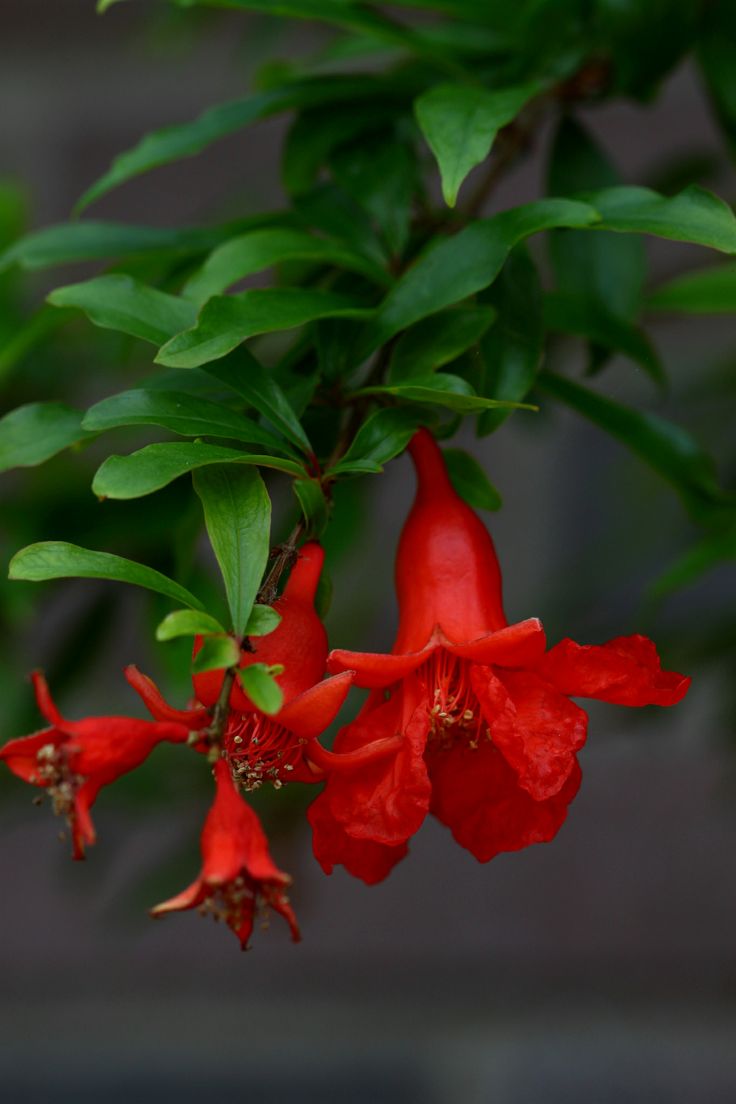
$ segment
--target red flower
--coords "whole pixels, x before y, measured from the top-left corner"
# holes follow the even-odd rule
[[[268,781],[278,788],[287,781],[314,782],[322,780],[326,772],[351,767],[395,749],[396,741],[382,742],[355,755],[338,757],[322,748],[317,739],[334,719],[343,703],[354,678],[349,670],[322,681],[327,659],[327,635],[313,605],[325,553],[317,543],[308,543],[301,550],[282,596],[273,605],[283,619],[272,633],[252,639],[252,650],[242,650],[240,667],[256,662],[282,665],[285,671],[276,678],[284,694],[284,704],[278,713],[269,717],[254,705],[236,681],[231,692],[229,714],[222,747],[237,781],[245,791],[255,790]],[[195,693],[200,705],[187,711],[174,710],[164,701],[154,684],[132,666],[125,673],[154,717],[160,720],[176,720],[197,731],[210,725],[210,711],[219,697],[224,675],[220,670],[194,676]]]
[[[398,738],[399,750],[363,771],[332,776],[310,810],[316,856],[328,873],[337,862],[368,882],[379,881],[406,852],[407,841],[431,810],[479,860],[554,838],[581,783],[576,755],[586,738],[587,716],[569,697],[590,697],[625,705],[673,705],[685,695],[690,679],[662,669],[653,643],[643,636],[620,637],[601,646],[581,646],[565,639],[545,654],[545,635],[539,619],[508,625],[502,606],[500,571],[491,538],[478,517],[453,490],[439,449],[427,430],[420,430],[409,445],[418,480],[417,496],[401,535],[395,568],[401,623],[391,655],[333,651],[328,660],[328,671],[355,670],[355,684],[374,690],[355,723],[338,733],[334,752],[354,751],[379,738]]]
[[[285,892],[292,879],[275,866],[269,854],[267,841],[256,814],[239,795],[233,782],[230,768],[223,758],[215,764],[216,797],[205,821],[201,839],[203,865],[198,879],[181,893],[151,910],[153,917],[174,911],[198,908],[202,914],[211,914],[227,923],[239,939],[245,950],[253,929],[256,910],[272,908],[287,920],[294,942],[300,939],[298,924]]]
[[[0,751],[0,757],[19,778],[46,790],[52,801],[54,812],[65,817],[71,832],[74,859],[83,859],[85,845],[93,844],[96,838],[90,812],[100,789],[141,764],[157,744],[163,741],[179,743],[188,740],[188,727],[168,718],[155,722],[123,717],[92,717],[74,721],[64,720],[53,702],[45,678],[37,671],[32,677],[39,709],[51,726],[32,735],[11,740]]]

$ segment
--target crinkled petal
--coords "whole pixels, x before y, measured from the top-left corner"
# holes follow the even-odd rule
[[[536,665],[544,654],[546,640],[543,627],[538,618],[531,618],[524,621],[510,625],[467,642],[457,643],[446,641],[444,647],[455,656],[485,665],[491,664],[505,667],[524,668]]]
[[[581,775],[577,763],[560,792],[545,801],[535,801],[528,792],[520,787],[515,773],[492,743],[486,741],[475,750],[459,743],[448,750],[428,749],[427,760],[433,787],[432,813],[448,827],[459,844],[468,850],[482,863],[502,852],[518,850],[535,843],[546,842],[554,838],[565,819],[568,807],[579,787]]]
[[[496,674],[489,668],[474,665],[471,669],[471,683],[489,727],[492,741],[517,776],[519,785],[537,801],[543,801],[560,791],[575,766],[575,753],[584,745],[587,728],[587,714],[534,672],[497,669]]]
[[[335,865],[343,865],[349,873],[370,885],[381,882],[408,852],[407,842],[392,847],[364,839],[356,839],[348,834],[340,823],[335,820],[323,793],[310,805],[307,816],[312,828],[313,850],[317,860],[326,874],[331,874]]]
[[[572,697],[589,697],[616,704],[631,706],[657,705],[668,706],[678,703],[687,692],[692,679],[676,672],[663,671],[655,644],[645,636],[638,634],[616,638],[602,645],[580,645],[568,638],[561,641],[547,653],[539,666],[539,673],[565,695]]]
[[[346,698],[354,677],[352,672],[348,671],[322,681],[299,695],[285,706],[274,719],[281,725],[302,739],[313,739],[322,734],[335,718]]]

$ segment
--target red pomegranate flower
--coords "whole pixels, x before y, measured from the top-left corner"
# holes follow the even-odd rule
[[[45,790],[51,799],[55,814],[65,817],[71,834],[74,859],[83,859],[85,846],[94,844],[96,836],[90,813],[100,789],[141,764],[157,744],[163,741],[178,743],[188,740],[188,728],[179,721],[165,718],[155,722],[118,716],[85,718],[78,721],[69,721],[62,717],[52,700],[48,686],[42,674],[36,672],[32,676],[38,707],[50,726],[32,735],[11,740],[0,749],[0,757],[18,777]]]
[[[153,916],[160,916],[168,912],[198,908],[203,915],[209,914],[226,922],[246,949],[252,932],[256,913],[272,908],[287,920],[294,942],[300,939],[299,927],[285,891],[292,879],[277,868],[270,857],[267,841],[256,814],[237,792],[229,766],[223,758],[215,764],[216,797],[205,821],[201,839],[203,864],[199,877],[183,892],[151,910]]]
[[[241,668],[255,662],[283,666],[283,673],[276,677],[284,696],[284,704],[277,714],[268,716],[258,708],[236,682],[230,695],[230,709],[223,739],[223,751],[242,790],[255,790],[268,781],[278,788],[287,781],[320,782],[328,771],[350,769],[395,750],[398,741],[381,742],[349,756],[336,756],[322,748],[317,739],[332,722],[344,702],[354,677],[350,670],[322,681],[327,659],[327,635],[313,605],[324,558],[323,548],[313,541],[301,549],[282,596],[273,603],[282,620],[274,631],[262,637],[252,638],[250,650],[241,651]],[[196,732],[211,724],[211,710],[219,697],[224,675],[220,670],[194,676],[197,707],[184,711],[175,710],[164,701],[153,682],[132,666],[125,673],[155,719],[178,721]]]
[[[479,860],[554,838],[581,783],[576,755],[586,738],[587,716],[569,697],[591,697],[623,705],[673,705],[685,695],[690,679],[662,669],[653,643],[643,636],[620,637],[601,646],[582,646],[565,639],[545,654],[545,635],[539,619],[509,625],[503,612],[500,571],[491,538],[475,512],[454,492],[439,448],[426,430],[420,430],[409,445],[418,480],[417,495],[401,536],[395,569],[401,624],[391,655],[333,651],[327,660],[330,672],[356,671],[355,684],[373,691],[357,720],[338,734],[334,751],[355,753],[366,744],[398,737],[397,750],[368,769],[332,776],[310,810],[316,856],[328,873],[337,862],[368,882],[379,881],[406,852],[407,841],[431,810]]]

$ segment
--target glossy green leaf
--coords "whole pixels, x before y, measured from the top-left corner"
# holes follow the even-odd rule
[[[195,472],[194,486],[203,506],[207,531],[224,580],[234,632],[240,637],[244,632],[269,558],[271,511],[270,499],[258,469],[222,465]]]
[[[698,56],[702,73],[712,102],[719,120],[732,148],[736,151],[736,8],[731,0],[710,0],[703,12],[703,25],[699,43]]]
[[[133,389],[107,398],[96,404],[87,411],[82,423],[85,429],[101,431],[123,426],[140,425],[156,425],[182,436],[201,436],[220,437],[263,445],[279,453],[291,454],[291,448],[275,435],[248,418],[224,406],[201,397],[181,392],[163,390]]]
[[[646,260],[643,241],[635,235],[598,232],[591,234],[580,231],[561,230],[551,233],[548,240],[558,291],[571,295],[584,296],[611,314],[632,320],[639,308],[646,274]],[[566,116],[560,123],[553,143],[548,174],[548,190],[551,195],[574,195],[585,189],[601,189],[619,184],[618,173],[588,131],[574,117]]]
[[[189,279],[182,292],[185,297],[200,305],[213,296],[222,293],[241,279],[288,260],[299,260],[334,266],[357,272],[384,286],[392,282],[386,270],[359,253],[338,244],[299,230],[286,228],[271,228],[251,232],[234,238],[219,246]]]
[[[361,426],[346,453],[331,471],[334,475],[380,471],[383,465],[404,451],[412,437],[421,423],[421,415],[411,409],[390,407],[377,411],[370,415]]]
[[[249,338],[265,333],[292,329],[321,318],[336,317],[364,318],[372,314],[363,304],[344,296],[324,291],[289,288],[252,289],[237,295],[212,297],[204,306],[195,325],[171,338],[159,351],[155,362],[169,366],[186,368],[197,367],[223,357]]]
[[[157,626],[155,635],[157,640],[163,642],[183,636],[189,636],[225,633],[225,628],[210,614],[190,609],[172,611]]]
[[[478,342],[494,321],[496,314],[495,310],[488,306],[476,307],[459,307],[432,315],[418,323],[401,335],[394,348],[390,366],[389,379],[391,383],[403,382],[413,377],[426,375],[454,360]]]
[[[46,541],[30,545],[16,553],[10,561],[9,578],[14,580],[43,581],[60,578],[93,578],[128,583],[154,591],[196,610],[203,610],[203,604],[185,588],[153,569],[113,554],[89,550],[69,543],[57,541]]]
[[[623,354],[639,365],[659,384],[663,384],[666,377],[658,354],[644,331],[627,320],[608,312],[604,305],[593,299],[560,293],[546,295],[544,302],[544,323],[550,331],[580,336],[613,353]]]
[[[225,669],[238,666],[240,658],[240,649],[235,639],[228,635],[210,635],[205,636],[197,653],[193,658],[191,668],[193,674],[199,674],[207,671]]]
[[[443,195],[448,206],[454,207],[460,187],[470,171],[488,157],[499,130],[512,121],[539,88],[537,83],[492,90],[477,85],[445,83],[436,86],[423,93],[415,102],[415,113],[420,127],[438,163],[441,175]]]
[[[319,538],[326,528],[328,521],[328,506],[323,490],[319,481],[311,478],[293,480],[292,487],[301,508],[307,527],[307,532],[310,537]]]
[[[99,498],[130,499],[145,496],[166,486],[184,474],[215,464],[232,464],[269,467],[298,477],[304,476],[304,469],[294,461],[273,456],[247,453],[221,446],[195,441],[154,443],[126,456],[112,455],[103,462],[93,479],[92,490]]]
[[[691,547],[668,568],[655,582],[650,589],[652,596],[660,599],[695,582],[708,572],[723,563],[736,561],[736,527],[724,532],[710,533]]]
[[[366,387],[355,394],[386,394],[417,402],[441,406],[459,413],[468,414],[501,407],[522,408],[532,410],[536,408],[527,404],[513,403],[478,396],[471,385],[461,377],[444,373],[436,373],[427,377],[420,377],[401,384]]]
[[[192,303],[143,284],[125,274],[107,274],[86,281],[56,289],[47,297],[51,306],[81,309],[96,326],[115,330],[160,345],[177,332],[195,324],[196,308]]]
[[[696,314],[705,314],[736,313],[736,263],[729,263],[688,273],[657,287],[648,298],[647,306],[654,309]]]
[[[223,237],[223,228],[160,228],[96,221],[81,220],[50,226],[25,235],[0,254],[0,271],[16,264],[26,269],[41,269],[63,264],[137,256],[174,251],[184,254],[202,252],[215,246]]]
[[[363,137],[338,149],[329,160],[332,174],[340,187],[370,216],[391,256],[400,256],[403,252],[408,240],[418,173],[414,148],[404,136],[398,137],[388,128],[384,127],[382,133]]]
[[[645,233],[673,240],[702,245],[727,253],[736,253],[736,219],[732,210],[724,201],[705,189],[692,185],[673,197],[663,196],[645,187],[615,187],[592,193],[586,193],[584,198],[600,212],[601,221],[597,229],[624,232]]]
[[[266,636],[275,630],[281,622],[281,616],[272,606],[257,604],[253,606],[246,625],[245,636]]]
[[[515,402],[521,402],[531,389],[542,361],[544,342],[544,329],[542,313],[542,290],[537,268],[522,243],[511,252],[497,280],[484,296],[497,314],[497,321],[480,340],[480,348],[485,370],[482,392],[486,397]],[[493,432],[513,411],[499,409],[485,411],[478,417],[478,433],[482,436]]]
[[[736,497],[723,490],[718,483],[713,460],[683,428],[655,415],[638,411],[606,398],[568,379],[546,372],[539,376],[540,385],[552,395],[565,403],[621,441],[666,480],[674,486],[688,507],[696,514],[714,506],[736,503]]]
[[[451,481],[458,494],[474,508],[495,511],[501,508],[502,500],[498,491],[491,483],[483,469],[475,458],[469,453],[460,449],[443,449],[443,454]]]
[[[268,715],[276,715],[283,706],[283,692],[271,673],[271,668],[262,663],[252,663],[244,668],[240,668],[237,673],[239,679],[244,690],[255,706]]]
[[[290,441],[309,456],[313,451],[302,425],[282,389],[271,375],[246,348],[240,348],[224,358],[204,366],[205,371],[238,394],[267,419]]]
[[[344,98],[375,95],[378,82],[368,77],[326,76],[293,83],[212,107],[191,121],[168,126],[144,136],[136,146],[116,157],[108,171],[91,186],[79,201],[75,210],[79,212],[114,188],[147,171],[198,154],[213,143],[259,120],[298,107],[310,106]]]
[[[82,428],[82,413],[60,402],[28,403],[19,407],[5,415],[0,421],[0,472],[16,467],[36,466],[66,448],[92,436]]]
[[[389,293],[371,323],[366,326],[363,352],[367,354],[382,345],[400,331],[426,317],[463,300],[492,284],[502,267],[510,250],[519,242],[532,234],[556,227],[587,227],[600,219],[597,211],[587,203],[562,199],[548,199],[517,207],[488,219],[478,221],[452,237],[435,243],[426,250]]]

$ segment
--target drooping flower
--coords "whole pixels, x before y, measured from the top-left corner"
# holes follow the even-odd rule
[[[78,721],[70,721],[61,716],[51,697],[47,683],[42,674],[35,672],[32,676],[38,707],[50,726],[32,735],[11,740],[0,749],[0,757],[17,777],[45,790],[51,800],[54,812],[66,819],[70,831],[74,858],[83,859],[85,846],[94,844],[96,836],[90,813],[100,789],[141,764],[157,744],[164,741],[180,743],[188,739],[188,727],[177,720],[165,719],[150,721],[118,716],[89,717]]]
[[[183,892],[153,908],[151,914],[158,917],[170,912],[198,908],[203,915],[210,914],[228,924],[239,940],[243,949],[247,948],[257,912],[265,915],[270,907],[286,919],[294,941],[299,941],[300,934],[297,920],[285,892],[292,879],[276,867],[269,853],[267,840],[256,814],[237,792],[228,763],[222,757],[215,765],[216,796],[205,821],[201,839],[203,864],[198,878]]]
[[[364,771],[333,775],[310,809],[315,854],[328,873],[337,862],[368,882],[380,880],[405,853],[408,840],[429,810],[450,829],[457,841],[480,860],[554,838],[581,783],[577,754],[586,739],[587,715],[570,697],[590,697],[628,706],[676,704],[686,693],[690,679],[662,669],[654,644],[643,636],[620,637],[600,646],[582,646],[565,639],[547,652],[542,624],[535,618],[509,625],[503,611],[500,570],[491,538],[482,522],[452,487],[440,450],[427,430],[419,430],[408,447],[417,472],[417,494],[400,539],[395,570],[401,624],[390,655],[333,651],[327,660],[330,672],[355,671],[355,684],[373,690],[357,720],[337,735],[334,752],[353,751],[377,740],[398,739],[397,750]]]
[[[312,782],[323,780],[326,772],[352,768],[368,759],[384,756],[395,748],[397,742],[382,743],[349,756],[335,756],[319,745],[318,738],[334,719],[343,704],[354,677],[349,670],[323,680],[327,656],[327,635],[313,603],[324,560],[323,548],[313,541],[303,546],[283,592],[273,605],[282,618],[277,628],[265,636],[253,638],[241,654],[241,669],[255,662],[283,666],[283,673],[276,677],[284,696],[284,706],[274,715],[268,715],[258,708],[235,681],[230,696],[230,707],[221,746],[240,787],[248,792],[268,781],[277,788],[289,781]],[[195,731],[210,727],[211,711],[219,696],[225,674],[219,670],[193,676],[197,704],[193,710],[177,711],[165,702],[153,683],[132,666],[125,673],[155,719],[179,721]]]

